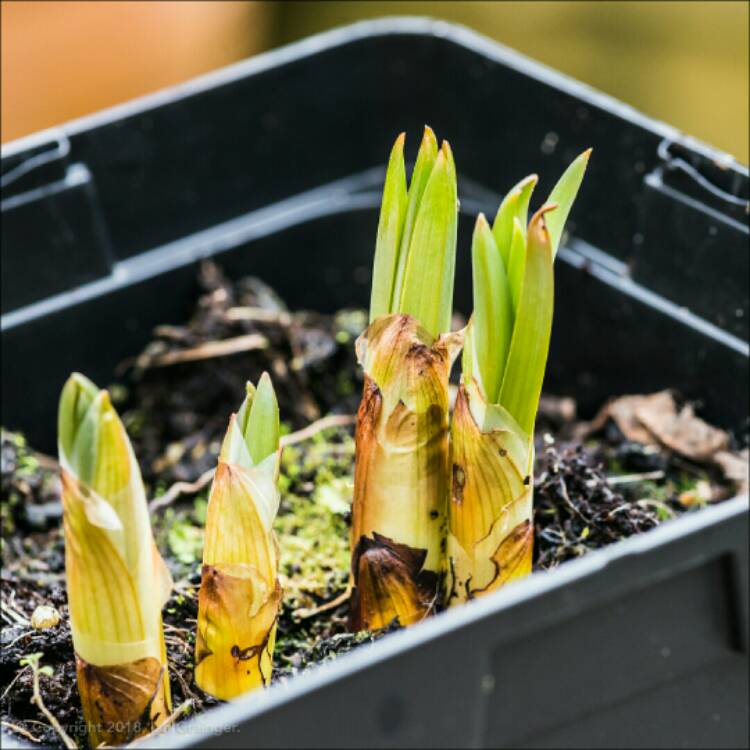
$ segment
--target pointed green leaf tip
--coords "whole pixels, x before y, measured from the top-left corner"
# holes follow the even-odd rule
[[[581,154],[569,165],[554,187],[547,200],[548,204],[557,204],[559,208],[547,217],[547,227],[550,234],[553,259],[556,255],[561,239],[565,224],[582,182],[592,150],[590,147]]]
[[[398,311],[416,318],[429,333],[436,337],[440,334],[449,330],[451,319],[457,233],[457,196],[455,170],[449,144],[444,141],[427,184],[418,212],[409,248],[402,292]]]
[[[376,246],[370,313],[370,322],[381,315],[395,312],[412,315],[434,336],[449,330],[451,321],[457,226],[457,194],[455,165],[449,144],[445,140],[439,150],[433,130],[426,126],[410,184],[406,192],[403,159],[403,134],[399,136],[392,151],[386,178]]]
[[[280,437],[279,414],[278,404],[270,376],[264,372],[259,381],[256,389],[249,381],[246,386],[246,396],[236,416],[237,426],[243,439],[252,464],[256,465],[278,450]],[[234,451],[231,455],[242,455],[242,452]]]
[[[112,427],[119,428],[119,419],[109,398],[109,393],[96,387],[89,379],[79,373],[73,373],[63,387],[58,414],[58,435],[60,458],[79,480],[97,490],[96,480],[106,468],[102,462],[109,464],[119,458],[114,456]]]
[[[80,373],[73,373],[64,384],[61,394],[58,411],[58,440],[61,457],[69,463],[72,455],[76,437],[92,403],[98,394],[99,390],[94,383]]]
[[[61,396],[58,414],[58,436],[60,456],[66,467],[76,475],[79,480],[96,491],[103,491],[102,483],[106,484],[114,480],[121,467],[120,463],[123,459],[122,451],[127,450],[128,440],[107,391],[98,389],[92,382],[80,374],[74,373],[65,384]]]
[[[511,304],[511,295],[504,265],[491,230],[483,214],[480,214],[475,225],[472,243],[472,258],[474,301],[474,312],[471,342],[479,371],[478,375],[486,398],[490,402],[496,401],[501,383],[513,328],[513,312]],[[473,354],[467,351],[467,358]]]
[[[538,179],[538,175],[532,174],[518,182],[507,194],[500,205],[493,224],[492,231],[506,269],[509,269],[514,222],[517,218],[522,228],[525,236],[530,198]]]
[[[407,198],[407,205],[393,284],[393,292],[390,312],[398,312],[403,289],[404,275],[414,228],[421,202],[429,179],[437,159],[438,151],[437,140],[433,131],[429,126],[425,126],[423,136],[412,175]]]
[[[509,263],[507,271],[514,315],[517,314],[526,261],[526,229],[522,225],[518,218],[514,216],[513,230],[511,242]]]

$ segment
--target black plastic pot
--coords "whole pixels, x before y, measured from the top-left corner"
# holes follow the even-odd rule
[[[746,430],[748,409],[748,175],[744,167],[660,123],[462,28],[425,20],[390,19],[343,28],[238,64],[195,81],[11,144],[3,150],[2,399],[4,425],[25,431],[33,445],[53,450],[56,398],[68,372],[81,369],[100,383],[111,382],[115,365],[144,345],[154,324],[184,321],[195,299],[197,262],[211,255],[233,276],[252,272],[270,282],[292,306],[327,310],[366,303],[384,160],[396,132],[407,129],[412,157],[425,121],[451,141],[460,170],[461,220],[455,306],[466,313],[470,305],[469,232],[476,212],[495,210],[501,191],[532,170],[542,175],[541,195],[572,157],[591,144],[595,153],[557,266],[556,313],[546,390],[575,396],[584,414],[611,395],[672,387],[702,404],[704,416],[730,430]],[[279,686],[212,711],[164,735],[160,746],[280,747],[443,746],[747,747],[748,729],[748,499],[744,496],[674,521],[392,636]]]

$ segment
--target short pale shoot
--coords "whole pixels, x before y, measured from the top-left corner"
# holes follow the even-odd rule
[[[168,719],[171,708],[161,612],[171,590],[172,580],[154,544],[141,476],[129,439],[106,391],[100,390],[84,376],[74,373],[64,385],[60,402],[58,428],[64,520],[66,572],[71,629],[76,656],[78,685],[90,746],[121,744],[149,731]]]
[[[238,412],[231,417],[222,448],[208,503],[195,654],[195,680],[200,688],[218,698],[227,700],[270,683],[277,620],[281,591],[278,579],[278,552],[272,525],[278,509],[279,495],[277,487],[280,457],[278,405],[270,378],[264,373],[256,388],[248,382],[245,398]]]

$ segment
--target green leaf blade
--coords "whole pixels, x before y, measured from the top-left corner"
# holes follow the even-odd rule
[[[244,435],[248,451],[255,466],[278,450],[280,435],[279,412],[278,404],[272,383],[269,374],[264,372],[259,381],[253,397],[246,425],[244,431]]]
[[[421,142],[408,191],[406,212],[401,236],[392,295],[391,313],[396,311],[400,303],[403,288],[404,276],[408,261],[408,257],[413,232],[424,193],[438,156],[438,147],[435,135],[431,128],[425,126],[423,137]]]
[[[472,243],[472,263],[474,298],[474,313],[472,321],[472,341],[478,373],[484,395],[489,402],[494,403],[497,399],[508,354],[513,326],[513,315],[509,285],[504,266],[492,232],[483,214],[480,214],[476,223]]]
[[[524,274],[527,250],[526,245],[526,230],[517,217],[514,217],[514,223],[508,271],[508,280],[514,316],[517,314]]]
[[[446,160],[446,165],[450,194],[447,200],[450,207],[448,211],[447,244],[445,255],[445,266],[443,280],[443,286],[440,292],[441,298],[444,302],[441,306],[441,320],[439,329],[441,333],[450,331],[453,311],[453,297],[455,277],[455,269],[458,223],[458,211],[459,205],[457,189],[457,174],[453,154],[448,142],[444,140],[442,147]]]
[[[370,312],[370,323],[382,315],[392,312],[393,294],[402,234],[407,207],[407,189],[403,150],[404,148],[405,134],[401,133],[396,140],[391,152],[385,179],[377,236],[371,293]]]
[[[80,425],[97,395],[99,390],[94,383],[80,373],[73,373],[66,382],[61,393],[58,412],[58,440],[61,454],[66,460],[70,460],[74,444]]]
[[[94,483],[99,463],[113,461],[112,457],[105,452],[101,450],[101,437],[103,422],[106,415],[113,411],[108,393],[102,390],[98,390],[78,428],[69,458],[71,466],[76,472],[78,479],[90,487]]]
[[[526,261],[518,308],[506,367],[500,392],[499,402],[509,412],[528,435],[532,436],[546,366],[552,323],[554,300],[554,287],[552,242],[545,215],[553,210],[555,206],[546,204],[534,216],[529,224]]]
[[[468,378],[474,377],[474,355],[473,332],[473,321],[474,317],[473,313],[465,329],[464,338],[464,345],[461,356],[461,368],[463,377]]]
[[[236,418],[237,425],[241,434],[243,437],[247,431],[249,418],[253,400],[255,396],[256,390],[255,386],[248,380],[245,387],[246,395],[237,413]]]
[[[547,218],[547,226],[551,238],[553,259],[557,253],[567,219],[578,192],[584,176],[592,149],[589,148],[577,157],[567,168],[554,187],[547,200],[547,204],[557,204],[558,208]]]
[[[434,337],[449,330],[452,310],[453,278],[457,237],[457,194],[455,174],[449,146],[444,142],[436,161],[420,204],[410,243],[399,304],[397,311],[414,317]]]
[[[517,183],[506,195],[499,207],[492,228],[496,243],[500,251],[506,270],[508,269],[512,242],[514,219],[518,219],[525,231],[528,214],[528,208],[532,192],[538,180],[537,175],[532,174]]]

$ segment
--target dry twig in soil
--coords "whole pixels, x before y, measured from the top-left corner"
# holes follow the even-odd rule
[[[21,661],[22,666],[29,666],[32,671],[32,696],[31,701],[40,711],[60,738],[65,746],[70,750],[77,750],[77,745],[62,727],[55,716],[51,713],[44,703],[41,695],[39,679],[40,674],[44,674],[48,676],[52,674],[51,668],[47,667],[39,667],[39,661],[42,654],[32,654]]]

